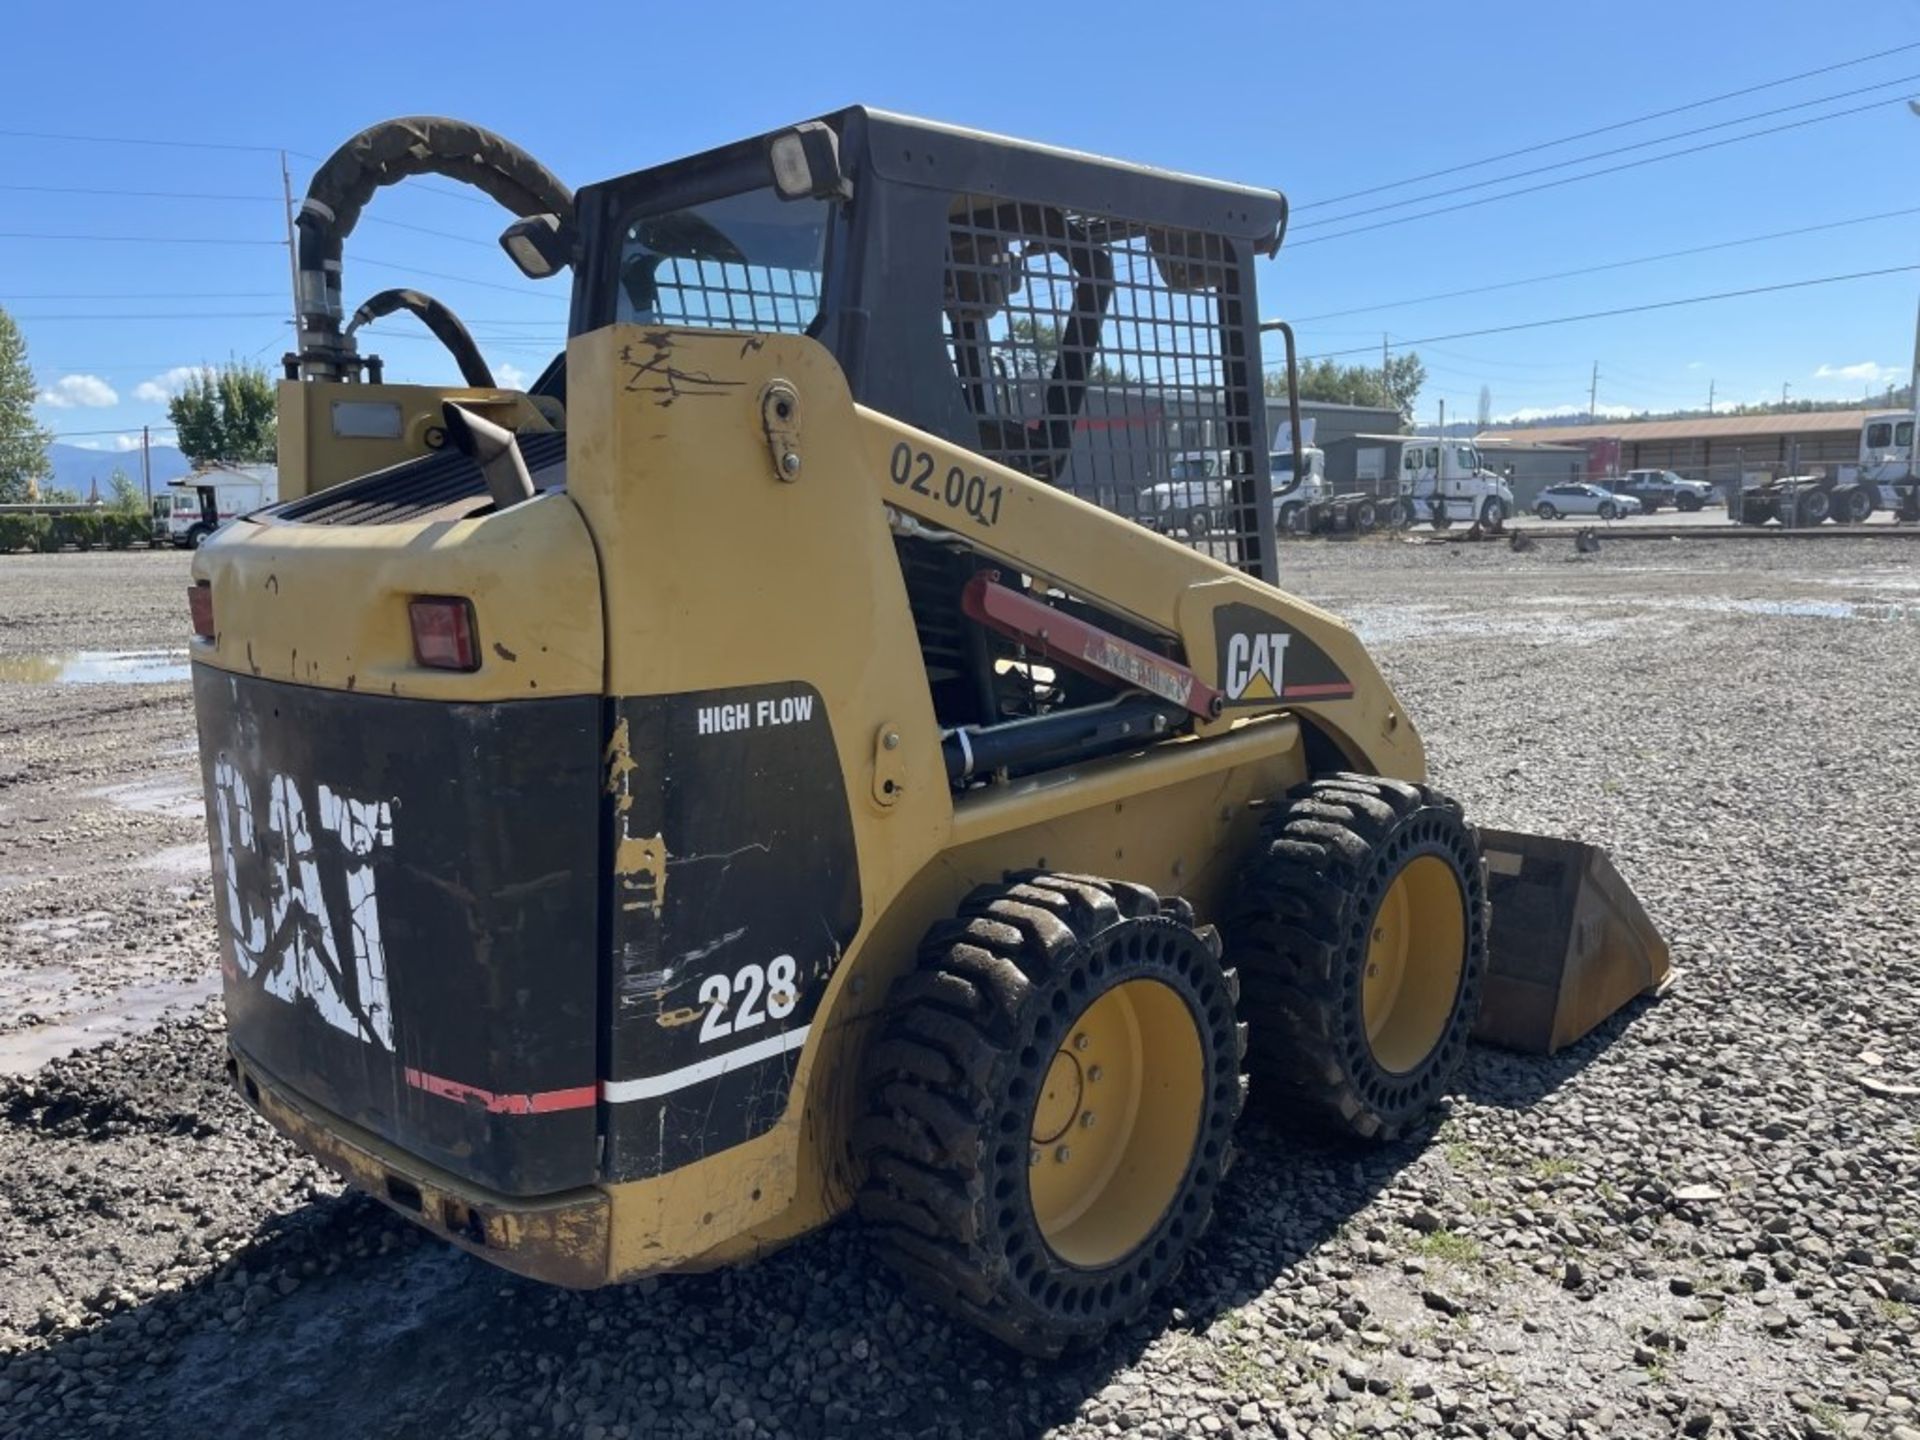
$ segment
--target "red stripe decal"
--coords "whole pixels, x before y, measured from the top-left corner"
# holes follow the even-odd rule
[[[1349,682],[1337,682],[1320,684],[1294,685],[1285,687],[1281,699],[1316,697],[1345,698],[1354,695],[1354,686]]]
[[[491,1113],[520,1115],[548,1113],[590,1107],[597,1101],[598,1086],[594,1085],[520,1094],[497,1094],[479,1087],[433,1075],[409,1066],[403,1073],[407,1084],[426,1093],[463,1104],[476,1103]]]

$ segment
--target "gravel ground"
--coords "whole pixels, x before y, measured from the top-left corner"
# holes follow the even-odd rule
[[[0,1143],[0,1436],[271,1434],[282,1436],[1019,1435],[1885,1435],[1920,1440],[1920,961],[1916,957],[1913,699],[1920,689],[1920,550],[1895,542],[1607,544],[1601,551],[1385,543],[1288,547],[1291,586],[1358,621],[1428,739],[1437,779],[1485,822],[1569,833],[1607,845],[1673,941],[1679,983],[1551,1062],[1476,1051],[1455,1099],[1429,1130],[1387,1150],[1328,1144],[1249,1119],[1216,1224],[1171,1294],[1098,1350],[1052,1366],[1023,1362],[903,1297],[847,1222],[746,1270],[570,1295],[516,1280],[424,1238],[301,1159],[230,1099],[221,1081],[218,1000],[202,999],[214,951],[184,683],[23,684],[7,662],[89,648],[176,648],[185,626],[180,555],[21,557],[0,562],[0,1062]]]

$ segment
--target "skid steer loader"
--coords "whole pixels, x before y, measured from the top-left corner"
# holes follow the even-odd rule
[[[282,502],[224,528],[194,558],[192,654],[235,1085],[270,1122],[363,1189],[479,1257],[571,1287],[743,1262],[857,1207],[880,1251],[916,1288],[1020,1349],[1050,1355],[1140,1313],[1207,1225],[1246,1090],[1357,1136],[1401,1136],[1449,1084],[1475,1025],[1534,1050],[1563,1045],[1666,973],[1666,950],[1602,854],[1540,837],[1484,835],[1429,784],[1418,732],[1349,627],[1278,589],[1254,264],[1282,239],[1283,197],[858,108],[572,192],[492,133],[438,118],[388,122],[356,136],[317,171],[299,217],[298,342],[280,392]],[[420,291],[389,290],[345,315],[342,244],[377,187],[429,171],[476,183],[517,215],[501,242],[528,277],[573,276],[567,350],[524,392],[498,386],[459,317]],[[1226,505],[1187,543],[1149,528],[1140,499],[1194,451],[1222,455]],[[364,327],[404,311],[453,352],[461,386],[387,384]]]

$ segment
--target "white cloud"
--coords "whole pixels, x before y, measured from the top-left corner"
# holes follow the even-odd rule
[[[527,373],[509,362],[501,362],[493,367],[496,379],[499,384],[508,388],[524,390],[531,378]]]
[[[153,404],[163,404],[180,391],[190,379],[206,372],[206,367],[189,365],[174,367],[161,374],[139,384],[133,390],[133,397],[137,400]]]
[[[100,377],[89,374],[71,374],[63,377],[38,395],[38,402],[51,408],[64,409],[81,407],[90,408],[107,408],[119,403],[119,395]]]
[[[77,448],[107,452],[128,452],[140,449],[140,441],[137,436],[123,433],[109,438],[85,439],[73,442]]]
[[[1877,382],[1895,378],[1903,372],[1892,366],[1885,366],[1872,362],[1860,362],[1855,364],[1837,366],[1823,363],[1813,373],[1813,378],[1844,380],[1852,382]]]
[[[1497,426],[1551,419],[1575,420],[1588,414],[1588,406],[1583,402],[1574,402],[1563,405],[1525,408],[1492,417],[1490,423]],[[1631,406],[1600,404],[1595,411],[1596,418],[1623,419],[1642,413]]]

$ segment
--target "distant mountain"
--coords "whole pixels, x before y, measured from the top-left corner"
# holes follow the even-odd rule
[[[142,456],[139,450],[125,451],[99,450],[55,442],[48,447],[53,471],[52,484],[75,493],[83,500],[88,498],[97,480],[102,499],[109,497],[109,480],[115,469],[121,469],[138,484],[141,479]],[[152,483],[157,486],[187,474],[191,467],[183,455],[171,445],[152,445],[151,450]]]

